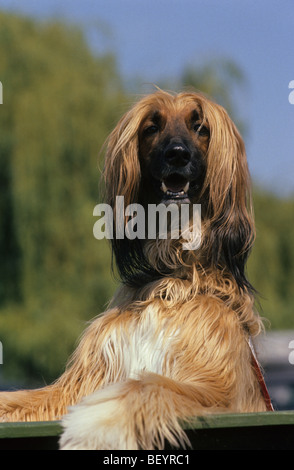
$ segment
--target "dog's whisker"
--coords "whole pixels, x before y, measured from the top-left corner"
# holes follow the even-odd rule
[[[162,181],[161,188],[161,189],[165,194],[168,190],[168,189],[164,182],[165,181]]]

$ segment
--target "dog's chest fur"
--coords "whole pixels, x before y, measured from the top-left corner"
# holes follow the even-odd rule
[[[110,333],[104,343],[103,350],[104,358],[107,363],[107,370],[109,370],[109,376],[106,382],[111,382],[128,378],[137,378],[141,371],[148,371],[158,374],[162,374],[166,373],[166,365],[169,360],[172,351],[172,344],[175,338],[176,332],[167,334],[166,331],[168,320],[160,320],[156,310],[153,305],[150,305],[141,312],[139,316],[130,317],[126,320],[122,319]]]

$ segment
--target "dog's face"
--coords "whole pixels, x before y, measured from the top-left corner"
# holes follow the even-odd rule
[[[153,107],[141,124],[139,131],[139,157],[141,169],[140,200],[143,204],[150,203],[191,203],[196,202],[202,187],[205,176],[206,166],[205,157],[208,149],[209,139],[209,129],[208,124],[204,122],[200,107],[196,103],[174,107]]]

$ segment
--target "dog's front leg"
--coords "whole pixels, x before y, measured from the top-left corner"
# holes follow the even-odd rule
[[[172,445],[176,447],[189,445],[188,440],[180,424],[180,420],[195,414],[197,399],[197,390],[193,385],[177,383],[171,379],[150,373],[142,373],[138,380],[132,379],[110,385],[88,397],[84,398],[80,404],[73,407],[63,420],[64,431],[60,441],[60,449],[65,450],[143,450],[162,449],[166,439]]]
[[[86,330],[65,371],[59,379],[51,385],[35,390],[22,390],[10,392],[0,392],[0,422],[27,421],[38,421],[59,420],[67,411],[68,406],[71,406],[80,401],[82,397],[89,395],[102,386],[105,374],[105,365],[101,350],[101,343],[107,335],[109,326],[117,316],[117,311],[113,309],[93,321]]]

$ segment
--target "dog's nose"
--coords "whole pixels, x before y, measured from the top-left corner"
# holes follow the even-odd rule
[[[185,166],[189,163],[191,156],[190,152],[189,151],[185,145],[181,143],[173,143],[167,147],[164,153],[165,160],[166,160],[169,165],[177,167],[181,167]]]

